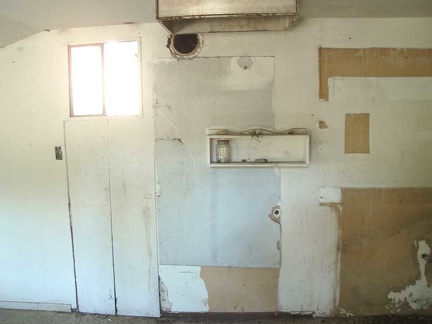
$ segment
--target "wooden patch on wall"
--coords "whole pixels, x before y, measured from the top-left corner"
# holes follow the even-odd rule
[[[371,315],[388,313],[393,307],[387,295],[391,292],[399,292],[414,284],[420,279],[419,248],[416,242],[424,241],[432,248],[432,188],[380,188],[360,189],[342,188],[342,212],[340,216],[341,242],[340,301],[339,306],[354,315]],[[425,270],[427,285],[431,285],[432,277],[432,264],[426,264]],[[401,306],[401,314],[419,313],[405,302]],[[430,296],[412,296],[413,301],[420,304],[424,298],[430,298]],[[422,314],[432,314],[432,307],[428,307]]]
[[[370,122],[368,113],[362,113],[358,114],[345,114],[345,153],[359,153],[368,154],[370,153],[369,134]]]
[[[201,267],[201,277],[204,281],[208,292],[208,303],[210,312],[274,312],[278,310],[278,292],[279,268],[239,268],[217,267]]]
[[[329,97],[329,92],[328,79],[335,76],[344,77],[432,77],[432,49],[407,49],[385,48],[349,49],[339,48],[319,48],[319,55],[320,90],[319,97],[328,101]]]

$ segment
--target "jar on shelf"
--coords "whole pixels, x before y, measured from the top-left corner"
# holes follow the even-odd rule
[[[216,149],[216,161],[219,163],[227,163],[231,162],[231,155],[230,144],[229,140],[224,139],[222,140],[217,140]]]

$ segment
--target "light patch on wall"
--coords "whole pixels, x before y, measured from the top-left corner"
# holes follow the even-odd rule
[[[154,104],[155,140],[155,159],[161,196],[157,200],[161,264],[182,266],[189,265],[236,267],[259,267],[278,268],[280,263],[280,253],[274,246],[279,237],[279,229],[268,217],[269,209],[277,203],[281,195],[280,172],[271,168],[216,170],[208,167],[206,160],[207,149],[206,140],[206,129],[212,125],[231,126],[241,130],[257,126],[274,129],[274,57],[211,57],[180,61],[174,60],[162,61],[154,66],[156,77],[154,88],[157,99]],[[232,156],[239,152],[231,141]],[[255,151],[254,140],[249,148],[252,155]],[[286,151],[279,144],[277,153]]]
[[[335,203],[340,203],[342,198],[341,188],[339,187],[322,187],[324,188],[320,188],[320,205],[324,204]]]
[[[402,305],[406,303],[414,310],[425,310],[432,306],[432,285],[428,285],[428,282],[426,274],[426,262],[422,256],[423,254],[430,255],[432,249],[427,245],[426,241],[414,242],[418,248],[417,257],[420,269],[420,278],[412,285],[410,285],[405,289],[399,292],[391,292],[387,295],[390,302],[387,307],[391,312],[396,313],[400,312]]]
[[[432,76],[432,66],[429,59],[432,55],[432,49],[416,49],[382,48],[350,49],[344,48],[319,48],[320,78],[320,98],[328,101],[329,97],[329,90],[328,79],[335,76],[344,77],[428,77]]]
[[[208,300],[208,295],[205,283],[201,278],[201,267],[197,266],[178,266],[160,265],[159,271],[160,279],[160,298],[162,311],[167,312],[190,312],[197,313],[209,311]]]
[[[221,80],[226,88],[236,90],[247,90],[260,89],[269,85],[274,81],[274,60],[270,57],[265,58],[249,57],[240,57],[230,61],[230,65],[226,72],[228,72]]]
[[[416,126],[417,130],[416,134],[416,138],[422,140],[431,140],[432,138],[432,112],[428,109],[421,114],[421,115],[416,118]],[[431,95],[432,93],[432,87],[431,89]]]
[[[329,80],[330,93],[329,93],[331,101],[409,101],[427,101],[432,100],[432,77],[334,77]]]
[[[363,113],[359,114],[345,114],[345,153],[359,153],[368,154],[370,153],[369,136],[369,124],[370,126],[369,118],[369,114]]]

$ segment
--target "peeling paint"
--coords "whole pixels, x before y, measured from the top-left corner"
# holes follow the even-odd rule
[[[168,290],[166,286],[162,280],[160,280],[160,302],[161,308],[163,312],[171,312],[172,308],[172,304],[169,300]]]
[[[209,311],[208,300],[208,294],[205,283],[201,277],[201,267],[197,266],[179,266],[161,265],[159,269],[160,279],[160,296],[162,310],[166,312],[191,312],[196,313]]]
[[[269,218],[273,221],[279,224],[280,229],[281,231],[281,209],[279,205],[278,205],[274,207],[273,206],[271,213],[269,214]],[[281,241],[279,240],[276,245],[278,250],[280,251],[281,249]]]
[[[387,297],[390,301],[387,307],[392,313],[399,313],[403,304],[407,303],[413,310],[425,310],[432,306],[432,286],[429,286],[426,275],[426,269],[427,261],[421,256],[425,254],[429,255],[432,249],[427,245],[426,241],[414,242],[418,248],[417,258],[418,260],[420,271],[420,278],[412,285],[410,285],[405,289],[399,292],[390,292]]]
[[[319,125],[319,129],[325,129],[329,128],[325,121],[320,120],[318,123]]]

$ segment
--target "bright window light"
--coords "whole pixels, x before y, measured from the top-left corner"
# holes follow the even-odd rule
[[[131,42],[120,42],[83,46],[72,46],[70,51],[71,93],[72,116],[91,116],[95,115],[118,116],[140,115],[140,77],[138,55],[138,44],[135,40]]]
[[[139,79],[138,50],[137,42],[125,42],[121,43],[109,43],[104,46],[105,54],[104,59],[106,112],[108,116],[123,115],[138,115],[140,104],[139,96],[140,92],[139,85]]]
[[[71,78],[73,115],[77,116],[90,115],[99,115],[103,114],[103,104],[102,59],[102,48],[99,46],[84,46],[82,47],[75,47],[71,48]]]

